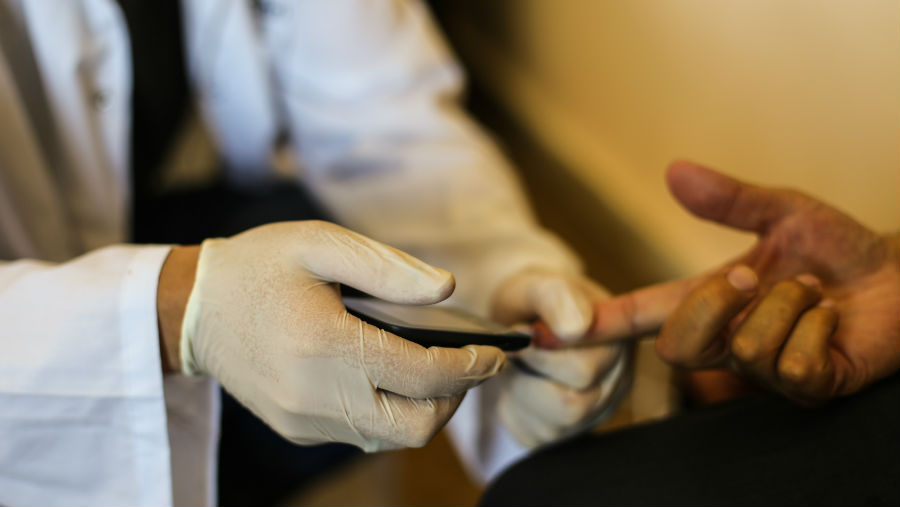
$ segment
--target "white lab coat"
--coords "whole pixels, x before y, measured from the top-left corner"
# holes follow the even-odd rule
[[[127,246],[129,206],[130,57],[125,22],[114,0],[1,0],[13,5],[30,40],[43,88],[17,86],[11,63],[0,51],[0,260],[0,324],[0,504],[93,504],[160,505],[213,503],[218,407],[214,383],[160,374],[155,302],[157,279],[167,246]],[[186,57],[197,106],[235,182],[267,180],[279,133],[285,131],[299,162],[294,171],[346,226],[452,270],[458,280],[455,302],[484,313],[490,293],[503,278],[528,265],[575,272],[579,264],[560,242],[536,225],[516,181],[497,149],[457,106],[462,74],[421,4],[404,1],[289,1],[183,0]],[[471,394],[453,421],[464,460],[475,469],[496,471],[523,451],[499,430],[480,422],[479,398]],[[23,104],[44,99],[55,129],[49,143],[42,144],[39,118]]]

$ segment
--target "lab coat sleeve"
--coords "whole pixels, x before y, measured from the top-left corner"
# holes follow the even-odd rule
[[[114,246],[97,250],[60,265],[26,259],[0,263],[0,505],[171,505],[172,499],[167,423],[158,339],[156,308],[156,288],[159,271],[170,248],[159,246],[142,247]]]
[[[268,14],[263,15],[264,35],[286,125],[302,167],[304,179],[341,224],[409,252],[454,273],[458,287],[449,302],[486,315],[493,292],[504,279],[525,268],[541,268],[570,273],[580,272],[580,262],[557,238],[537,225],[513,171],[487,135],[462,110],[458,102],[463,82],[462,73],[422,4],[416,2],[380,0],[353,2],[339,0],[327,2],[266,2]],[[481,401],[495,398],[496,382],[487,382],[451,421],[455,443],[465,459],[473,476],[484,479],[524,452],[499,427],[491,410],[480,409]]]

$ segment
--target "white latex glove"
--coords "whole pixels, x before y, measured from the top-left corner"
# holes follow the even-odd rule
[[[211,374],[234,396],[285,438],[300,444],[346,441],[370,452],[384,449],[423,446],[441,429],[460,403],[466,390],[500,371],[506,358],[497,347],[473,346],[457,349],[423,347],[362,322],[345,311],[336,281],[386,300],[410,304],[435,303],[448,297],[454,289],[453,275],[380,243],[327,222],[309,221],[264,225],[228,239],[205,240],[199,255],[196,278],[183,321],[181,350],[184,371]]]
[[[507,369],[498,407],[500,419],[515,439],[525,446],[534,447],[576,434],[591,428],[611,413],[627,378],[625,374],[626,352],[623,345],[591,343],[553,349],[530,347],[518,353],[516,367]],[[541,271],[524,271],[509,278],[497,289],[491,305],[494,319],[508,325],[540,319],[559,339],[569,343],[577,341],[588,333],[593,320],[593,303],[609,298],[608,292],[584,277]]]

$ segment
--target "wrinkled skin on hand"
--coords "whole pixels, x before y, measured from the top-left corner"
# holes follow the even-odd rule
[[[711,273],[641,289],[597,305],[597,321],[592,332],[594,339],[604,341],[639,337],[663,328],[656,346],[662,357],[675,365],[696,368],[729,365],[764,385],[804,404],[816,404],[834,397],[851,394],[900,369],[900,240],[896,234],[882,237],[831,206],[796,191],[766,188],[747,184],[692,163],[678,162],[671,164],[666,178],[673,194],[692,214],[724,225],[758,233],[758,241],[748,252]],[[769,297],[780,283],[779,291],[798,290],[793,280],[810,274],[821,283],[805,306],[821,309],[815,302],[828,301],[826,307],[837,315],[831,334],[818,347],[779,362],[780,350],[746,350],[732,338],[763,298]],[[729,273],[735,265],[747,265],[757,276],[759,282],[733,319],[715,300],[709,296],[717,278]],[[706,343],[697,345],[695,332],[711,325],[719,325]]]

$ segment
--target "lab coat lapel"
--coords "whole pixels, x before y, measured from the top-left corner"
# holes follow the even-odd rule
[[[23,257],[35,257],[50,260],[65,260],[73,255],[55,181],[49,171],[13,80],[11,71],[3,53],[0,52],[0,145],[0,259],[13,259]]]
[[[52,113],[61,154],[54,171],[59,172],[59,184],[79,238],[78,250],[85,251],[127,239],[129,186],[128,158],[130,119],[130,52],[124,20],[117,6],[110,0],[83,0],[63,2],[23,2],[24,12],[31,36],[35,57],[43,78],[46,99]]]

